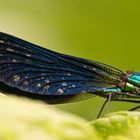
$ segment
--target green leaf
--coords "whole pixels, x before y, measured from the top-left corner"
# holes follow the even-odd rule
[[[0,108],[1,106],[0,113],[0,140],[92,140],[97,137],[96,136],[93,132],[93,128],[90,123],[79,117],[77,117],[68,113],[63,112],[41,102],[16,97],[0,96]]]
[[[93,127],[96,132],[96,133],[100,139],[105,140],[140,140],[140,112],[132,112],[126,111],[128,112],[121,112],[111,113],[107,115],[103,118],[98,119],[92,122]]]
[[[140,112],[121,112],[111,113],[102,118],[92,121],[92,125],[87,121],[79,117],[77,117],[69,113],[64,112],[44,103],[37,101],[30,100],[25,98],[21,98],[14,96],[10,97],[1,95],[0,98],[0,140],[140,140]]]

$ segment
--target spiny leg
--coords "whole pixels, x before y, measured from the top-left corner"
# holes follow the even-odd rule
[[[120,101],[133,103],[139,104],[140,102],[139,100],[133,100],[121,99],[117,99],[112,101]],[[140,105],[139,105],[135,107],[134,107],[128,111],[133,111],[139,109],[140,107]]]
[[[140,104],[139,106],[137,106],[129,110],[129,111],[133,111],[139,109],[140,108]]]
[[[99,118],[107,102],[108,102],[108,108],[107,112],[109,112],[110,104],[112,94],[109,94],[108,98],[107,98],[101,108],[99,113],[98,114],[97,118]]]
[[[111,98],[112,94],[109,94],[108,99],[108,104],[107,113],[111,112],[110,111],[110,106]]]
[[[139,100],[137,100],[129,99],[131,100],[127,99],[111,99],[111,96],[109,96],[109,98],[105,100],[104,104],[103,104],[101,109],[97,117],[98,118],[99,118],[105,106],[108,101],[110,102],[111,101],[118,101],[127,102],[140,104],[140,102]],[[137,106],[129,110],[130,111],[136,110],[136,109],[140,108],[140,105],[138,106]]]
[[[97,118],[99,118],[105,106],[108,101],[108,99],[106,99],[101,108],[99,113],[98,114]]]

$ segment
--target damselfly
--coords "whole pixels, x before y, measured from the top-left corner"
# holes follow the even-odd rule
[[[27,96],[31,98],[41,99],[50,103],[61,103],[72,102],[85,99],[90,98],[96,95],[106,98],[106,100],[135,102],[139,103],[140,95],[140,73],[130,71],[124,72],[118,69],[108,65],[99,62],[76,57],[63,54],[52,51],[30,43],[18,38],[1,32],[0,35],[0,91],[7,93],[13,93],[22,96]]]

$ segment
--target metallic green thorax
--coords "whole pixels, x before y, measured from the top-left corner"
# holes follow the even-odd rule
[[[129,77],[128,77],[127,81],[130,83],[136,85],[134,86],[140,87],[140,73],[136,72],[135,72]]]
[[[127,82],[123,88],[124,91],[128,91],[128,92],[136,90],[136,86],[135,86],[132,84]]]
[[[124,91],[136,91],[136,89],[140,88],[140,73],[136,72],[133,72],[135,73],[131,73],[133,74],[126,79],[126,83],[124,87]]]

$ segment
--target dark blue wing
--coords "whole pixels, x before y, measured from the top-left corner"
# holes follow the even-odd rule
[[[98,62],[61,54],[38,46],[22,40],[20,39],[4,33],[0,33],[0,81],[7,85],[11,87],[17,88],[23,91],[45,95],[72,95],[80,93],[89,92],[93,93],[99,91],[103,90],[105,88],[110,88],[116,86],[118,82],[119,77],[123,75],[123,72],[115,68]]]

